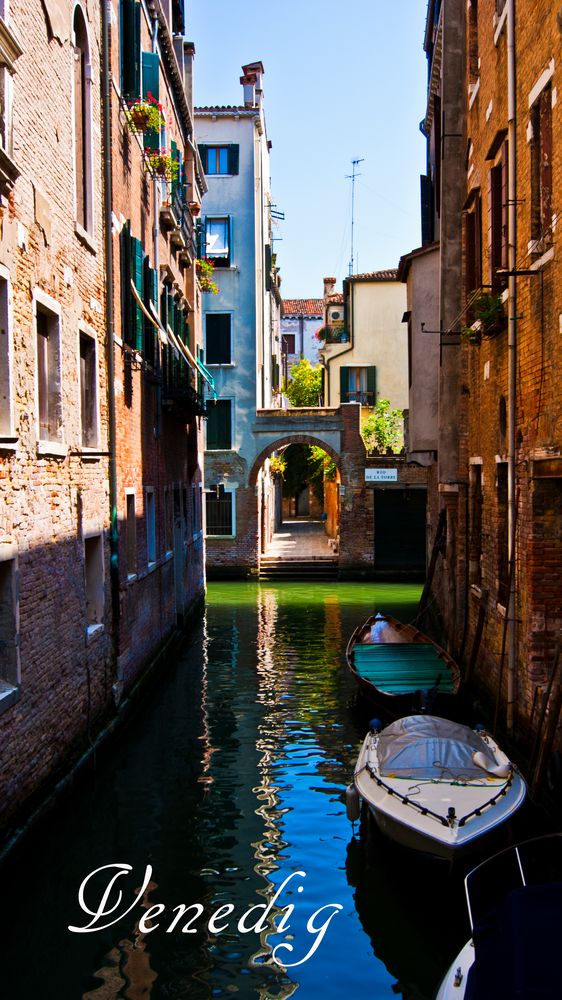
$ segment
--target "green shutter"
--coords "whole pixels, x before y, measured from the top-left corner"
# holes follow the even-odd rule
[[[177,174],[174,177],[172,181],[171,192],[172,202],[176,197],[178,192],[181,188],[181,156],[177,144],[174,140],[171,140],[171,153],[172,159],[178,166]]]
[[[131,236],[131,263],[132,277],[135,287],[141,298],[144,298],[144,282],[143,278],[144,262],[144,253],[141,241]],[[139,351],[143,351],[143,314],[141,308],[133,298],[133,318],[131,343],[134,348]],[[129,287],[129,293],[132,298],[132,293]]]
[[[122,227],[120,234],[120,266],[121,288],[121,336],[124,343],[130,344],[132,339],[132,296],[130,284],[131,280],[131,243],[129,222]]]
[[[147,100],[149,93],[156,102],[159,102],[159,55],[155,52],[148,52],[142,51],[142,97]],[[150,129],[143,137],[143,144],[145,148],[160,150],[160,136],[159,131]]]
[[[349,374],[347,366],[340,366],[340,404],[348,402],[349,390]]]
[[[367,370],[367,405],[371,406],[375,406],[376,402],[376,366],[369,366]]]
[[[236,176],[239,172],[239,144],[231,144],[228,148],[228,173]]]
[[[265,246],[265,287],[266,291],[270,291],[272,286],[272,280],[271,276],[272,262],[271,246],[267,243]]]
[[[198,144],[198,148],[201,159],[204,172],[207,173],[208,169],[208,148],[209,148],[207,144]]]
[[[121,91],[124,98],[129,101],[137,100],[140,95],[140,77],[141,73],[140,50],[141,24],[141,7],[140,0],[121,0],[120,11],[120,51],[121,73]]]

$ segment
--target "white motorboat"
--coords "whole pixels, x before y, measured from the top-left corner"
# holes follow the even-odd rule
[[[558,951],[562,937],[562,833],[532,839],[500,852],[478,866],[466,876],[465,886],[472,936],[458,954],[441,983],[435,1000],[498,1000],[517,997],[521,1000],[557,1000],[560,995],[560,965]]]
[[[483,836],[507,820],[522,805],[526,792],[525,781],[489,734],[433,716],[417,715],[399,719],[380,731],[372,729],[365,739],[355,770],[354,783],[359,795],[367,804],[382,832],[404,846],[450,860]]]

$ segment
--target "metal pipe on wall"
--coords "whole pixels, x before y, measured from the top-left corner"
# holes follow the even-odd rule
[[[517,248],[516,242],[517,228],[517,176],[516,121],[516,60],[515,37],[515,0],[508,0],[507,9],[508,121],[508,268],[509,272],[508,287],[508,562],[511,568],[508,604],[506,611],[508,619],[507,732],[512,732],[514,723],[516,656],[516,594],[517,590],[516,553],[516,465],[515,461],[517,342],[517,288],[516,284]]]

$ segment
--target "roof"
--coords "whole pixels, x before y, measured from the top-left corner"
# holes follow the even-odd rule
[[[307,298],[305,299],[284,299],[284,315],[297,315],[320,316],[323,314],[324,304],[323,299],[317,299]]]
[[[214,106],[199,106],[194,108],[194,115],[205,116],[217,114],[228,115],[230,114],[250,117],[259,115],[260,108],[254,107],[249,108],[243,105],[241,106],[225,105],[221,106],[218,105]]]
[[[331,293],[326,297],[326,301],[330,304],[344,304],[344,295],[341,293]]]
[[[397,274],[400,281],[405,282],[411,265],[412,261],[419,257],[435,251],[439,249],[439,241],[434,241],[417,248],[409,253],[402,256],[400,260]]]
[[[363,281],[396,281],[398,278],[398,272],[397,268],[392,268],[366,273],[349,275],[345,280],[348,281],[354,281],[358,280]]]

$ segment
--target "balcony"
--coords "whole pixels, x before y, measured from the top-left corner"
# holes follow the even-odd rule
[[[374,407],[376,400],[376,393],[374,392],[355,390],[350,390],[350,391],[342,393],[341,403],[359,403],[363,406]]]
[[[345,327],[343,323],[335,323],[323,327],[315,334],[319,340],[323,340],[326,345],[349,343],[350,339],[349,330]]]
[[[203,396],[194,387],[191,383],[190,372],[182,371],[180,366],[171,359],[168,359],[163,368],[162,399],[162,405],[172,413],[187,422],[191,421],[195,416],[206,416],[206,410]]]

